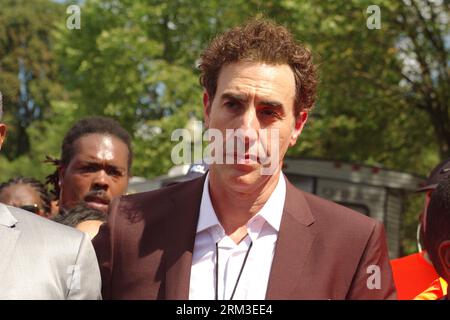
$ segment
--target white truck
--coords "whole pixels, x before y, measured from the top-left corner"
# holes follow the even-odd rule
[[[301,158],[286,158],[283,167],[283,171],[291,182],[299,188],[303,190],[333,201],[383,222],[388,238],[388,245],[390,258],[397,258],[400,252],[402,219],[406,195],[416,190],[425,181],[424,177],[402,172],[380,168],[336,161]],[[172,167],[168,174],[152,180],[139,179],[133,178],[130,182],[129,193],[146,191],[162,187],[175,181],[186,174],[190,165]]]

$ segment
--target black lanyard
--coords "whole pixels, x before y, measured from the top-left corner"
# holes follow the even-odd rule
[[[215,276],[215,300],[218,300],[218,287],[219,261],[219,257],[218,242],[216,242],[216,247]],[[243,262],[237,279],[233,290],[231,295],[230,300],[232,300],[236,291],[240,278],[242,274],[249,254],[253,244],[253,242],[251,242],[247,251]]]

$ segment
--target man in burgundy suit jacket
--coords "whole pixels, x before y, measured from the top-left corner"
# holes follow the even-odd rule
[[[281,171],[284,156],[288,148],[295,145],[315,101],[316,75],[310,51],[297,42],[285,28],[264,20],[253,20],[214,39],[201,56],[201,82],[205,90],[203,100],[206,127],[229,137],[227,130],[242,131],[234,137],[246,150],[242,155],[236,146],[230,151],[226,142],[218,148],[216,135],[214,159],[207,174],[200,178],[150,192],[120,197],[111,204],[107,224],[103,226],[94,241],[102,275],[103,299],[395,299],[396,295],[388,258],[384,231],[381,223],[343,207],[297,189],[287,181]],[[263,128],[270,132],[269,138],[263,136]]]

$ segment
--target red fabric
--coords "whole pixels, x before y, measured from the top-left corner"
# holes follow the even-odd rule
[[[439,278],[433,282],[429,288],[417,296],[416,296],[414,300],[440,300],[447,295],[447,288],[448,286],[446,282],[443,278]]]
[[[439,278],[439,276],[433,266],[424,259],[423,254],[423,250],[422,252],[403,257],[397,259],[391,260],[391,264],[394,280],[397,290],[397,296],[399,300],[411,300],[428,288],[433,281]]]

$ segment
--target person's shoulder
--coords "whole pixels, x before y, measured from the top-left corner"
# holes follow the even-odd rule
[[[322,217],[329,221],[339,220],[347,223],[365,225],[369,226],[373,226],[377,221],[375,219],[349,208],[337,203],[310,193],[302,191],[299,191],[303,193],[308,204],[313,211],[313,214],[319,218]]]
[[[178,194],[197,188],[201,193],[203,185],[204,179],[205,178],[202,177],[182,182],[162,187],[158,189],[148,191],[129,194],[123,195],[119,198],[121,203],[138,204],[147,203],[151,202],[155,200],[159,201],[171,198],[173,194]]]
[[[360,235],[365,238],[372,233],[377,224],[381,224],[377,220],[373,218],[334,202],[320,197],[316,195],[303,191],[291,184],[290,188],[292,195],[295,199],[304,199],[310,211],[317,229],[322,230],[329,234],[335,232],[338,234],[352,234],[353,236]]]
[[[203,188],[204,177],[200,177],[189,181],[182,182],[172,185],[149,191],[123,195],[116,199],[113,206],[117,206],[122,210],[138,210],[136,211],[147,210],[156,206],[163,206],[169,202],[176,201],[178,197],[182,199],[189,193],[195,192],[201,195]]]
[[[138,193],[123,195],[113,200],[110,206],[108,221],[118,219],[124,219],[132,223],[142,221],[145,214],[148,222],[154,222],[169,216],[174,210],[174,204],[181,201],[182,202],[189,198],[194,194],[201,198],[203,189],[204,177],[200,177],[189,181],[183,182],[168,186],[163,187],[159,189]]]
[[[19,225],[34,225],[34,226],[38,225],[40,229],[47,230],[51,230],[55,232],[64,232],[73,233],[74,228],[69,227],[53,221],[47,218],[42,217],[36,214],[26,211],[22,209],[8,206],[8,208],[12,214],[18,221]]]
[[[74,228],[61,224],[27,211],[18,208],[6,206],[17,221],[17,225],[19,230],[23,231],[23,236],[29,235],[35,237],[46,238],[50,241],[46,241],[46,243],[51,243],[53,239],[59,244],[66,243],[70,243],[77,238],[80,242],[84,235],[82,232]]]

